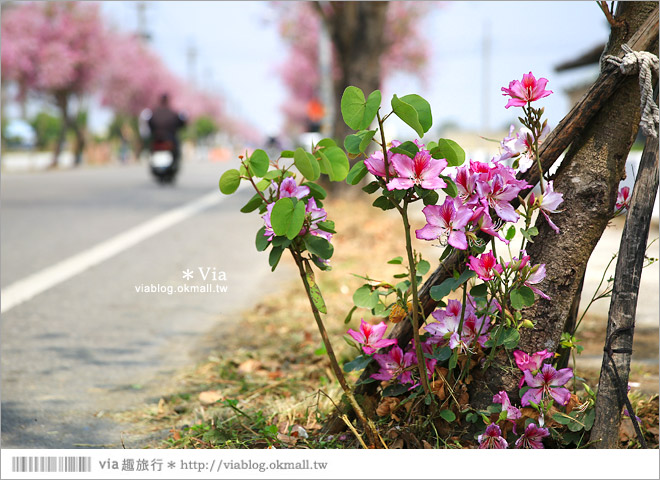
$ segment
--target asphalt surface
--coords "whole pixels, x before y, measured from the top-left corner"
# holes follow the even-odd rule
[[[109,413],[156,401],[178,368],[202,359],[210,346],[204,343],[204,334],[228,322],[238,321],[237,313],[248,307],[264,292],[272,291],[291,271],[271,274],[265,254],[256,252],[253,238],[262,221],[256,216],[238,212],[252,194],[243,190],[48,289],[2,314],[0,326],[1,343],[2,448],[62,448],[139,446],[139,438],[125,434],[127,426],[111,421]],[[0,236],[1,247],[0,282],[3,292],[23,279],[169,211],[216,191],[218,179],[228,164],[185,163],[175,188],[156,185],[143,165],[32,173],[3,173],[1,181],[2,210]],[[227,292],[142,293],[136,288],[180,288],[209,285]],[[190,270],[193,278],[183,279],[184,270]]]

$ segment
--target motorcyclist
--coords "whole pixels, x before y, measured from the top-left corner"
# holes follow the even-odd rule
[[[168,94],[163,94],[160,99],[159,104],[151,113],[148,119],[148,125],[151,133],[152,149],[158,148],[171,150],[173,154],[173,169],[175,173],[178,170],[180,158],[180,147],[177,135],[178,130],[185,126],[187,119],[183,113],[178,113],[170,107]],[[164,145],[170,148],[163,148]]]

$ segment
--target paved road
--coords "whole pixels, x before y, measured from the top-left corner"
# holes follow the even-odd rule
[[[1,317],[2,419],[2,448],[71,448],[84,445],[120,447],[122,427],[99,412],[114,411],[157,400],[164,384],[177,368],[202,358],[204,334],[221,323],[237,320],[236,312],[251,306],[255,293],[269,289],[288,273],[270,274],[265,256],[256,252],[252,239],[261,221],[255,216],[237,212],[251,194],[245,190],[165,229],[4,312]],[[218,179],[226,164],[186,163],[176,187],[161,187],[152,182],[144,166],[94,168],[26,174],[3,174],[1,184],[2,214],[0,236],[2,255],[0,283],[3,295],[22,280],[162,215],[216,191]],[[143,286],[200,286],[208,284],[227,288],[227,293],[138,293],[135,288]],[[183,279],[181,272],[190,268],[194,278]],[[207,281],[202,279],[200,269],[208,273]],[[132,438],[123,436],[128,448]]]

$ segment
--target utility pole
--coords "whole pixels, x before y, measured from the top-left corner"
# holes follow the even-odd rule
[[[330,136],[333,125],[335,107],[334,102],[332,68],[332,43],[325,24],[322,20],[320,24],[319,43],[318,47],[319,59],[320,85],[320,99],[324,109],[324,116],[321,125],[321,133],[325,136]]]
[[[148,33],[146,15],[147,3],[143,1],[136,2],[137,18],[137,34],[145,43],[151,41],[151,35]]]
[[[491,30],[490,20],[486,19],[483,24],[482,37],[482,103],[481,107],[482,111],[482,133],[487,133],[490,129],[490,111],[489,104],[491,95],[490,88],[491,60]]]
[[[196,85],[196,64],[198,52],[197,48],[195,45],[194,40],[190,40],[186,51],[188,74],[188,78],[191,85]]]

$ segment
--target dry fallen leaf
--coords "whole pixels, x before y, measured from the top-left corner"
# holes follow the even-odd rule
[[[433,448],[430,444],[430,443],[425,440],[422,440],[423,448],[426,449],[433,449]]]
[[[299,439],[295,437],[279,433],[277,435],[277,439],[286,444],[292,446],[296,444],[298,440]]]
[[[387,448],[392,449],[402,449],[404,446],[404,442],[402,438],[398,438]]]
[[[203,405],[206,406],[212,405],[222,399],[223,397],[220,391],[216,390],[201,392],[198,397],[199,402]]]
[[[253,372],[261,367],[261,362],[255,359],[248,359],[240,364],[237,370],[241,373],[245,374]]]
[[[384,397],[381,401],[376,410],[377,415],[382,417],[390,414],[395,411],[401,401],[401,400],[395,397]]]

